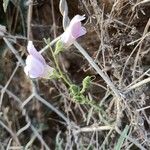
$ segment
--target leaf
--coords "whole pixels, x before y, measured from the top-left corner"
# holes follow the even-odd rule
[[[72,84],[69,89],[70,90],[70,94],[73,96],[78,96],[80,93],[80,87],[74,84]]]
[[[129,126],[127,124],[126,126],[121,134],[115,147],[115,150],[121,150],[121,148],[125,139],[127,135],[128,129],[129,131]]]
[[[3,0],[3,7],[5,14],[9,3],[9,0]]]

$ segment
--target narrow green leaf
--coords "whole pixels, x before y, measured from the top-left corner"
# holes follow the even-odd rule
[[[129,126],[127,124],[126,126],[121,134],[115,147],[115,150],[121,150],[121,148],[126,137],[129,129]]]
[[[74,84],[72,84],[69,89],[70,90],[70,94],[73,96],[78,96],[80,93],[80,87]]]

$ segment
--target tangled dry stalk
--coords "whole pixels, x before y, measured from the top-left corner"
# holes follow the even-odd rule
[[[31,0],[26,3],[19,1],[14,2],[10,1],[7,10],[8,15],[5,19],[9,20],[7,31],[0,25],[0,35],[5,46],[5,50],[0,55],[2,61],[0,64],[0,88],[1,92],[0,99],[0,149],[17,149],[21,150],[44,149],[48,150],[53,149],[95,149],[99,150],[124,149],[135,149],[146,150],[150,149],[150,120],[149,85],[150,79],[149,74],[150,40],[150,0],[139,1],[129,0],[117,0],[113,1],[109,0],[83,0],[75,1],[59,0],[61,1],[45,0],[40,2]],[[73,45],[70,49],[61,54],[59,58],[61,67],[65,74],[67,74],[73,83],[80,85],[84,77],[88,75],[92,76],[93,80],[90,87],[86,92],[87,96],[90,101],[94,100],[101,110],[97,111],[92,107],[85,104],[76,103],[69,94],[69,90],[66,85],[59,80],[53,80],[49,81],[41,80],[32,80],[26,77],[23,71],[25,56],[26,40],[33,40],[41,48],[40,53],[46,56],[50,64],[53,64],[49,50],[49,46],[54,47],[55,43],[58,41],[62,24],[64,31],[68,25],[70,20],[68,15],[72,17],[71,12],[74,16],[77,13],[85,13],[88,19],[84,23],[87,29],[88,34]],[[43,48],[43,39],[42,34],[45,38],[44,30],[49,31],[54,40]],[[46,20],[44,14],[42,19],[41,14],[46,12],[46,17],[49,11],[52,22],[45,25]],[[17,36],[17,25],[22,27],[27,36],[23,35]],[[27,24],[23,19],[24,15],[23,6],[27,6]],[[9,15],[12,11],[14,13],[11,21]],[[40,40],[35,36],[40,33]],[[8,64],[3,62],[8,59]],[[61,18],[57,8],[63,17]],[[25,23],[27,26],[27,32],[25,26]],[[75,8],[79,5],[79,9]],[[38,19],[39,24],[36,24]],[[4,80],[2,80],[1,73]]]

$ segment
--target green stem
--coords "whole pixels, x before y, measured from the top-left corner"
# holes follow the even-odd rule
[[[71,85],[70,83],[63,74],[60,68],[56,57],[51,47],[52,46],[49,46],[51,51],[52,55],[53,56],[56,67],[58,70],[61,77],[70,88]]]
[[[83,94],[85,92],[85,88],[82,88],[80,92],[80,94]]]

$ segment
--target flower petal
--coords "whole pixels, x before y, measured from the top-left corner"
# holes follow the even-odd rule
[[[86,28],[85,27],[81,27],[80,31],[80,35],[78,36],[81,36],[87,33]]]
[[[49,78],[52,74],[54,70],[54,68],[53,68],[48,65],[46,65],[44,69],[44,72],[42,76],[44,78],[49,79]]]
[[[77,22],[73,24],[71,25],[73,26],[70,26],[71,33],[72,35],[75,39],[79,37],[80,35],[81,26],[81,22]]]
[[[28,49],[29,54],[33,56],[40,61],[42,62],[40,63],[46,64],[45,60],[42,55],[38,52],[34,46],[32,41],[29,41],[27,47],[27,51]]]
[[[63,43],[64,43],[68,46],[70,46],[75,40],[75,38],[73,37],[71,32],[69,28],[67,29],[66,30],[61,36],[61,39]]]
[[[61,35],[61,39],[64,44],[65,42],[66,47],[67,47],[74,43],[75,40],[79,37],[85,34],[86,32],[86,30],[83,26],[82,28],[81,21],[85,19],[85,15],[81,16],[80,15],[76,15],[71,21],[65,32]]]
[[[29,55],[26,60],[26,65],[24,69],[24,70],[26,74],[27,75],[31,78],[35,78],[40,77],[43,75],[44,71],[44,69],[45,65],[44,65],[37,59],[31,55]]]
[[[83,21],[86,17],[85,16],[85,15],[80,16],[82,15],[77,15],[73,17],[70,23],[70,25],[74,24],[75,23]]]
[[[77,16],[74,16],[70,23],[69,27],[67,27],[71,29],[70,30],[72,34],[72,35],[74,38],[78,38],[80,35],[81,37],[80,33],[82,26],[81,25],[81,21],[85,19],[85,15],[81,16],[79,15],[75,15]]]

